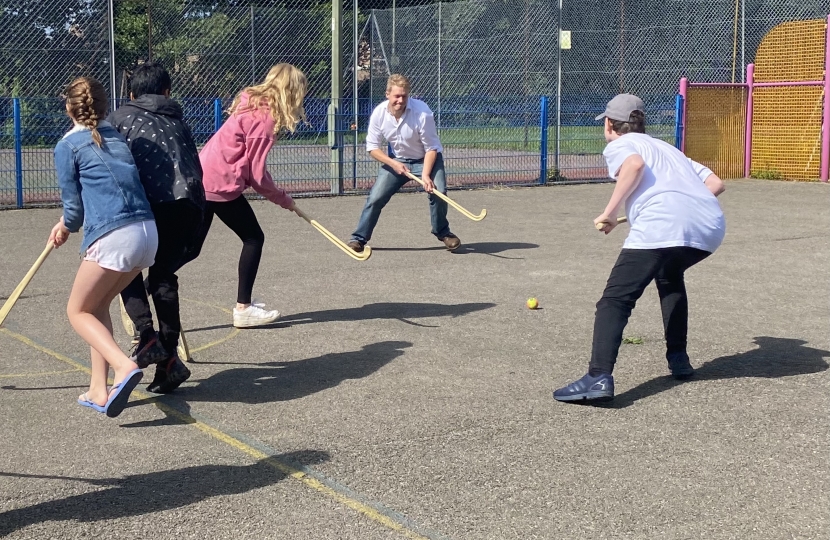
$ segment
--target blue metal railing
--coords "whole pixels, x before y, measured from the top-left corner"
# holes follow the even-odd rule
[[[593,119],[604,107],[607,100],[599,97],[563,96],[558,117],[547,96],[525,96],[510,98],[471,96],[452,98],[442,96],[440,112],[436,110],[450,187],[472,187],[502,184],[545,184],[549,177],[558,181],[599,179],[604,176],[601,154],[604,143],[600,125]],[[308,98],[304,104],[308,123],[300,125],[295,133],[282,135],[269,156],[268,167],[278,183],[294,194],[327,195],[332,193],[332,185],[346,186],[339,192],[361,192],[371,187],[377,173],[377,163],[370,159],[364,149],[365,134],[371,112],[377,103],[367,99],[358,100],[356,126],[353,100],[342,100],[336,119],[339,167],[332,167],[332,150],[328,145],[328,98]],[[0,208],[6,208],[59,203],[60,199],[52,156],[53,147],[71,125],[58,98],[0,98]],[[197,144],[201,146],[221,127],[232,100],[212,97],[192,98],[178,98]],[[648,96],[650,133],[667,140],[677,139],[676,102],[665,96]],[[562,169],[550,177],[548,170],[551,154]],[[548,128],[559,121],[560,141],[553,141]],[[344,171],[350,178],[331,179],[332,170]],[[438,101],[426,95],[423,100],[431,104]]]
[[[19,99],[14,99],[13,104],[13,126],[14,134],[15,166],[16,203],[18,209],[23,207],[23,181],[22,158],[22,135],[21,118],[20,103]]]

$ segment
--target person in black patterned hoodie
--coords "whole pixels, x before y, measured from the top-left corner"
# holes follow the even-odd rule
[[[170,98],[171,80],[169,73],[158,63],[148,62],[137,67],[132,74],[130,84],[130,101],[110,114],[109,121],[125,137],[135,160],[140,177],[157,223],[159,242],[154,264],[149,267],[146,284],[140,274],[121,292],[121,299],[138,335],[131,357],[142,369],[157,363],[155,377],[146,390],[158,393],[171,392],[190,377],[190,371],[178,357],[177,350],[181,328],[177,270],[190,259],[185,257],[197,241],[202,222],[205,200],[201,166],[196,145],[189,128],[184,121],[181,106]],[[155,332],[148,296],[152,296],[159,324],[159,333]]]

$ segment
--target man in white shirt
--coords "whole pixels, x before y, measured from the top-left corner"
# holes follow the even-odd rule
[[[368,196],[357,227],[348,243],[349,247],[360,253],[369,240],[383,208],[397,191],[410,180],[404,173],[409,172],[422,178],[429,196],[432,232],[450,251],[460,247],[460,240],[450,230],[447,218],[447,203],[433,194],[434,189],[446,194],[446,181],[442,153],[443,149],[438,136],[433,114],[429,107],[422,101],[409,97],[410,83],[404,75],[394,74],[388,78],[386,93],[387,100],[378,105],[371,114],[365,146],[371,157],[382,164],[375,182]],[[386,141],[395,154],[390,157],[382,145],[382,140]]]
[[[645,108],[641,98],[628,94],[621,94],[612,99],[597,120],[604,120],[607,146],[603,153],[607,163],[610,177],[617,180],[613,194],[603,213],[593,220],[598,229],[608,235],[616,226],[619,211],[624,202],[630,231],[597,306],[594,325],[592,354],[588,373],[579,380],[555,391],[552,396],[558,401],[607,401],[614,397],[613,371],[624,329],[635,304],[651,281],[655,281],[661,304],[669,370],[675,379],[686,379],[694,374],[687,352],[688,303],[683,273],[716,250],[725,236],[725,219],[716,197],[724,190],[723,182],[708,168],[689,159],[682,152],[665,142],[645,134]]]

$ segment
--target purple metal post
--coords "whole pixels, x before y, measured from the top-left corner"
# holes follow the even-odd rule
[[[746,69],[747,103],[745,134],[745,163],[744,176],[749,178],[751,170],[752,131],[754,99],[753,97],[754,77],[754,64],[748,64]]]
[[[686,118],[687,102],[688,84],[688,80],[685,76],[680,79],[679,94],[682,98],[682,128],[681,145],[680,150],[685,153],[686,137]]]
[[[830,175],[830,16],[828,16],[828,24],[826,36],[825,67],[823,115],[821,156],[820,175],[820,181],[827,182]]]

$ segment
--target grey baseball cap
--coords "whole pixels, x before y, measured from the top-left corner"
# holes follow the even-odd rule
[[[637,96],[630,94],[619,94],[609,101],[604,112],[596,117],[595,120],[602,120],[607,117],[612,120],[623,121],[629,121],[631,113],[635,111],[639,111],[645,114],[645,109],[644,102]]]

